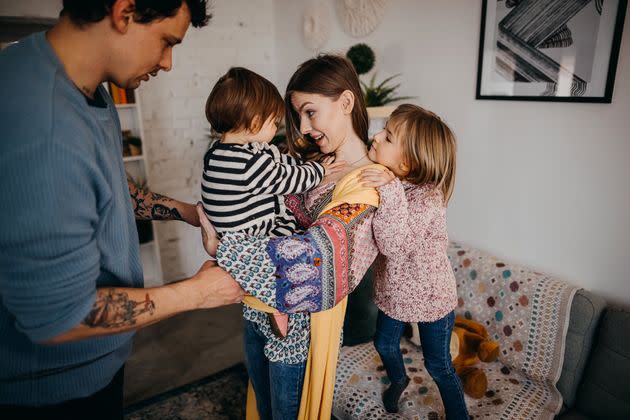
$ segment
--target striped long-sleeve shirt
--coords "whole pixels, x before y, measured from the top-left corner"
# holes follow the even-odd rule
[[[204,168],[202,182],[202,201],[206,213],[219,234],[239,231],[250,235],[279,236],[292,235],[298,228],[295,219],[284,203],[283,195],[302,193],[318,185],[324,177],[324,169],[321,164],[313,162],[303,163],[288,155],[280,153],[276,146],[262,143],[234,144],[217,143],[209,149],[204,158]]]

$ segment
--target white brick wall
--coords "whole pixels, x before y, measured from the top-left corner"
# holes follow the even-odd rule
[[[274,60],[275,55],[273,5],[273,0],[215,0],[212,12],[214,16],[208,26],[202,29],[190,28],[183,43],[174,49],[173,70],[167,73],[162,72],[140,89],[144,130],[144,143],[148,156],[149,185],[152,190],[184,201],[193,202],[200,200],[200,181],[202,166],[202,159],[208,144],[206,133],[208,124],[205,118],[205,101],[216,80],[232,66],[248,67],[275,82],[276,78]],[[193,275],[205,260],[198,230],[181,223],[163,222],[158,224],[158,233],[165,283]],[[284,86],[279,86],[280,91],[284,91]]]

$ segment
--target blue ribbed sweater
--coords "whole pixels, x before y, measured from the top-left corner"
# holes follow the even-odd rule
[[[58,345],[39,344],[71,329],[84,319],[93,305],[97,288],[106,286],[143,287],[138,241],[122,158],[121,129],[115,108],[106,92],[100,87],[107,104],[105,108],[91,106],[69,79],[43,34],[39,32],[0,52],[0,343],[0,404],[33,405],[51,404],[92,394],[106,385],[128,357],[131,347],[131,333]]]

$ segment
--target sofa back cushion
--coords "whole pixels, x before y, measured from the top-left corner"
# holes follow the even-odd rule
[[[605,306],[604,299],[592,293],[582,289],[577,292],[572,302],[570,319],[566,339],[564,359],[561,375],[556,386],[563,396],[565,408],[574,407],[577,389],[582,377],[586,363],[593,348],[593,343],[599,322]]]
[[[630,418],[630,311],[619,308],[608,308],[604,313],[595,347],[587,364],[582,381],[577,392],[576,408],[586,415],[592,418]]]

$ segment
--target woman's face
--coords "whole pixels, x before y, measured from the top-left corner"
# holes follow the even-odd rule
[[[343,94],[336,101],[330,98],[319,94],[300,92],[294,92],[291,96],[291,101],[293,108],[298,115],[300,120],[299,129],[301,134],[308,140],[315,143],[319,148],[322,153],[327,154],[335,152],[352,131],[351,108],[348,112],[348,106],[343,104]]]

